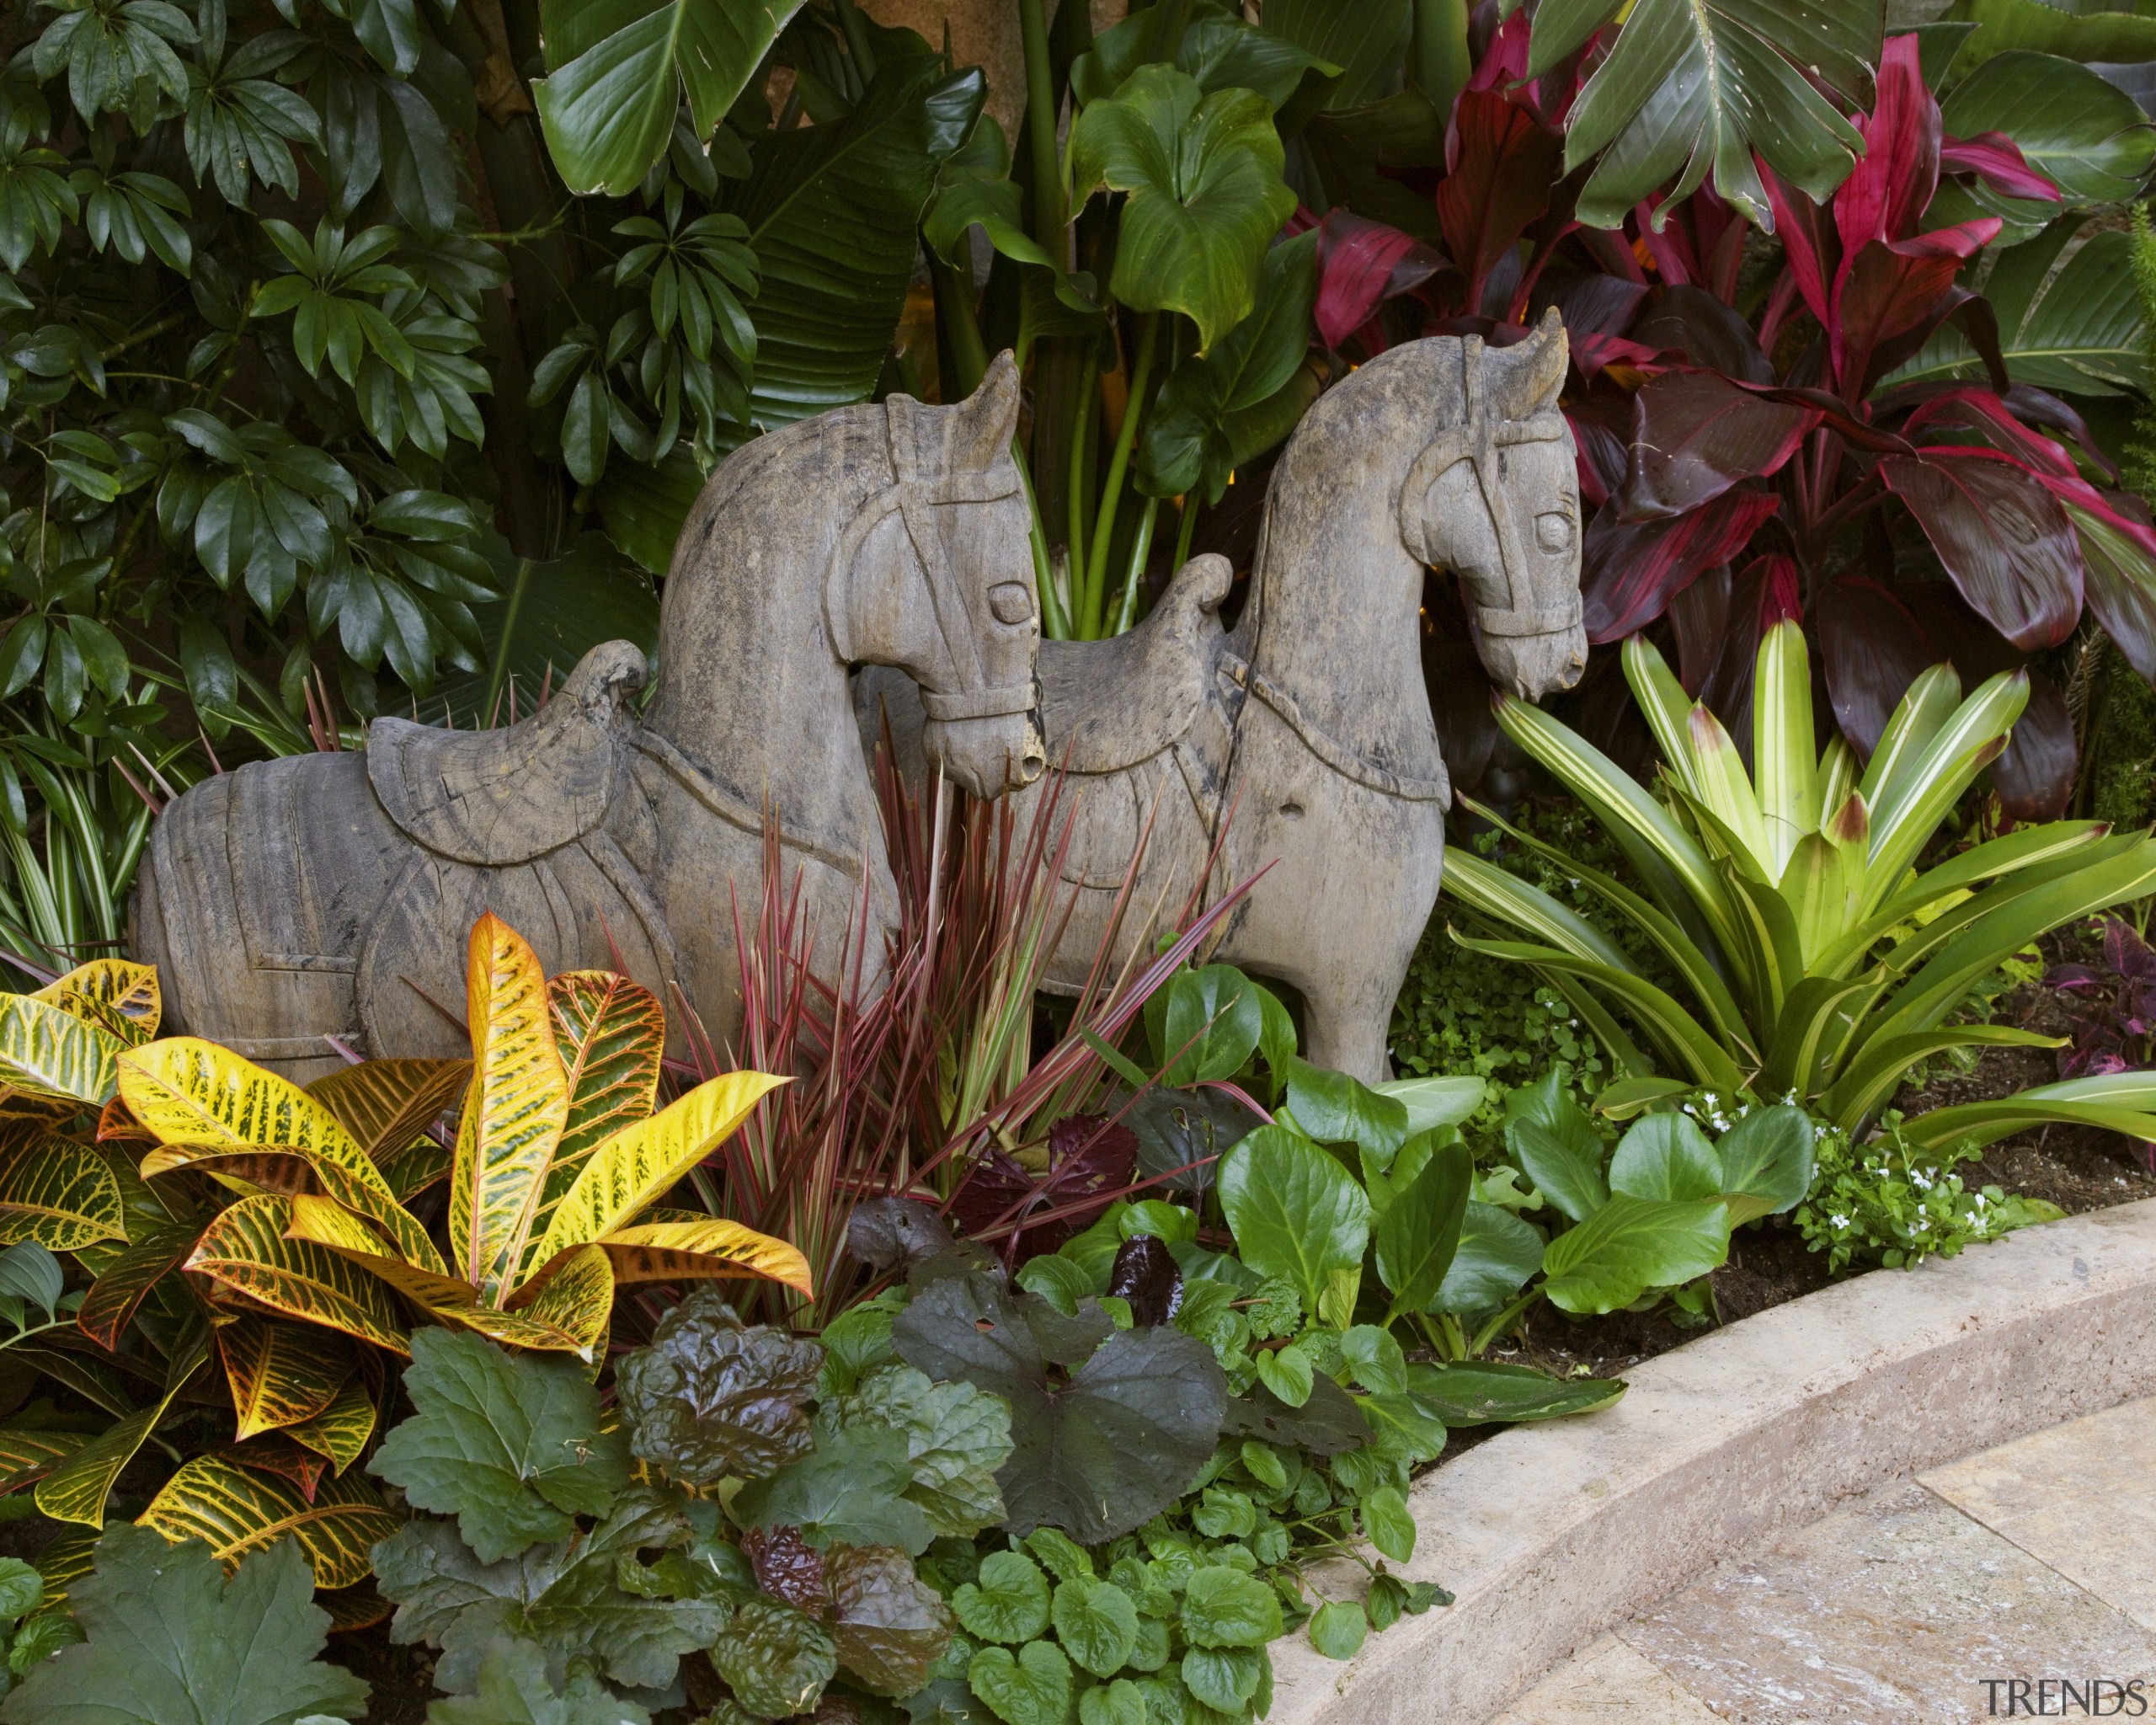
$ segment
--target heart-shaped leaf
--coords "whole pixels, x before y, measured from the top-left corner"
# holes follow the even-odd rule
[[[1075,195],[1081,200],[1103,188],[1130,194],[1121,215],[1111,290],[1118,301],[1134,310],[1183,312],[1198,325],[1200,353],[1206,352],[1251,311],[1260,262],[1267,243],[1295,208],[1295,196],[1282,179],[1285,155],[1266,100],[1252,91],[1229,88],[1206,94],[1193,77],[1168,66],[1143,66],[1108,99],[1086,105],[1071,129],[1070,158]]]
[[[1062,1725],[1070,1707],[1073,1681],[1070,1662],[1060,1648],[1052,1642],[1035,1641],[1024,1645],[1015,1657],[1007,1648],[994,1647],[979,1649],[970,1663],[967,1676],[975,1695],[1008,1725]]]

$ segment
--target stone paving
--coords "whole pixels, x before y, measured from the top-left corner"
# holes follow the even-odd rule
[[[1764,1551],[1729,1562],[1577,1654],[1491,1720],[1488,1725],[1825,1725],[1826,1721],[1942,1722],[2015,1717],[2156,1717],[2156,1397],[2067,1423],[1872,1493]]]

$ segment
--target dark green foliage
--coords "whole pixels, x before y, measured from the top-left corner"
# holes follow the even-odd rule
[[[808,1454],[812,1445],[805,1404],[814,1391],[823,1355],[815,1344],[787,1337],[767,1327],[746,1329],[714,1289],[700,1287],[662,1320],[649,1346],[630,1355],[616,1371],[616,1384],[637,1455],[687,1485],[711,1485],[725,1476],[760,1478]]]
[[[311,1714],[357,1719],[366,1708],[369,1687],[344,1670],[319,1660],[330,1620],[312,1603],[312,1573],[296,1541],[288,1540],[247,1558],[228,1580],[207,1547],[191,1541],[174,1546],[150,1530],[120,1525],[99,1541],[95,1570],[70,1588],[69,1604],[88,1638],[32,1670],[0,1709],[9,1725],[290,1725]]]

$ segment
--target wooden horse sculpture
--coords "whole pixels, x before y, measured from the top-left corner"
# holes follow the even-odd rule
[[[723,1045],[738,1029],[739,1004],[732,895],[752,907],[761,877],[766,809],[779,821],[787,872],[803,870],[804,904],[829,936],[818,950],[830,966],[865,887],[874,924],[895,924],[895,894],[847,692],[850,670],[866,662],[899,667],[926,691],[926,750],[974,794],[993,797],[1038,775],[1043,762],[1035,670],[1038,632],[1026,503],[1009,450],[1018,406],[1017,373],[1006,355],[966,403],[929,408],[906,398],[835,410],[750,443],[715,472],[684,526],[663,600],[659,681],[641,724],[631,702],[648,675],[642,653],[625,641],[595,648],[540,712],[507,729],[462,733],[379,718],[363,751],[266,761],[211,778],[179,798],[159,820],[134,905],[134,951],[159,968],[169,1028],[209,1037],[302,1081],[339,1064],[328,1034],[380,1055],[459,1053],[465,932],[491,908],[531,941],[548,970],[610,966],[617,947],[632,975],[655,991],[679,983]]]
[[[1232,808],[1211,892],[1274,864],[1229,921],[1220,957],[1291,985],[1305,999],[1308,1057],[1372,1081],[1386,1076],[1389,1013],[1438,893],[1449,786],[1423,684],[1417,643],[1425,565],[1456,571],[1470,590],[1479,656],[1499,683],[1530,699],[1577,681],[1587,653],[1578,587],[1581,528],[1572,441],[1556,403],[1568,354],[1555,312],[1528,340],[1497,350],[1474,337],[1423,339],[1386,351],[1324,394],[1302,421],[1273,473],[1248,602],[1232,633],[1215,616],[1232,574],[1220,557],[1193,558],[1139,628],[1104,643],[1043,643],[1039,656],[1049,761],[1068,768],[1076,796],[1068,878],[1080,893],[1050,974],[1058,986],[1075,987],[1098,946],[1142,830],[1153,820],[1123,942],[1134,943],[1157,905],[1173,915],[1194,885]],[[865,738],[880,736],[882,701],[910,771],[921,770],[917,696],[888,672],[859,680]]]

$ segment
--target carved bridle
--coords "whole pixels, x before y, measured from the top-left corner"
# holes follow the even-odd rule
[[[953,569],[931,512],[939,505],[998,502],[1020,489],[1015,464],[1001,459],[985,467],[947,471],[924,464],[910,411],[918,404],[895,396],[886,403],[888,443],[894,479],[863,499],[840,537],[825,577],[825,609],[832,641],[842,660],[852,662],[847,587],[857,556],[870,532],[894,512],[900,515],[923,572],[941,640],[963,686],[954,692],[921,692],[923,708],[930,719],[949,722],[1028,712],[1038,704],[1036,681],[986,686],[968,590]]]
[[[1424,543],[1421,513],[1428,490],[1447,470],[1463,461],[1471,467],[1494,533],[1508,602],[1503,608],[1476,607],[1476,625],[1485,635],[1533,636],[1571,630],[1582,621],[1582,597],[1576,589],[1553,604],[1536,603],[1528,563],[1514,521],[1502,496],[1499,451],[1503,446],[1561,440],[1566,432],[1563,415],[1553,407],[1517,419],[1494,418],[1489,414],[1484,369],[1485,344],[1479,335],[1463,337],[1462,355],[1465,415],[1461,424],[1445,429],[1416,459],[1403,485],[1400,503],[1402,535],[1410,548],[1421,552]]]

